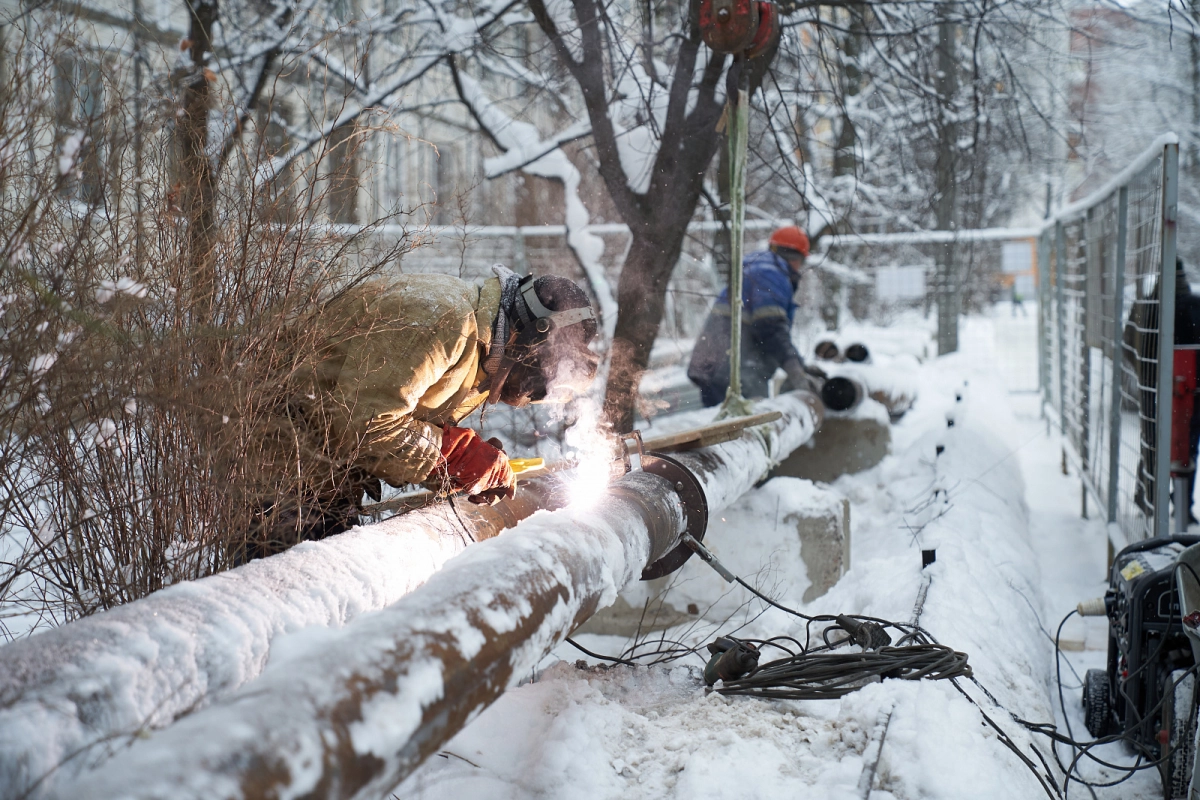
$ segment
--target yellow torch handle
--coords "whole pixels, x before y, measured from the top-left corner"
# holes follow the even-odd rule
[[[521,474],[526,472],[544,468],[545,463],[543,458],[513,458],[508,461],[510,468],[514,474]]]

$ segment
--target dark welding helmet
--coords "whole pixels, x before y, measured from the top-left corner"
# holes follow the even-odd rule
[[[594,379],[600,359],[588,348],[598,331],[597,320],[586,293],[572,281],[556,276],[524,277],[519,284],[519,297],[515,305],[516,318],[512,320],[516,336],[506,348],[502,365],[493,377],[489,390],[488,403],[500,401],[519,406],[527,403],[566,402],[585,392]]]

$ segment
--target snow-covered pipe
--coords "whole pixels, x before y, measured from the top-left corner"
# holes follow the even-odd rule
[[[31,787],[42,788],[96,759],[95,748],[142,731],[163,727],[178,717],[223,696],[261,674],[277,636],[315,626],[338,627],[361,613],[382,609],[417,587],[472,541],[489,539],[541,509],[562,508],[568,497],[559,475],[523,481],[515,498],[490,508],[460,502],[455,509],[443,505],[417,511],[319,542],[302,544],[284,553],[215,575],[167,588],[145,598],[0,647],[0,800],[23,798]]]
[[[867,393],[864,385],[859,381],[843,376],[832,376],[823,382],[821,389],[821,398],[825,406],[831,411],[849,411],[861,404]]]
[[[533,516],[511,532],[468,549],[420,587],[380,612],[362,615],[339,629],[322,629],[276,643],[269,665],[254,682],[123,750],[99,768],[55,789],[59,796],[143,798],[236,798],[298,796],[373,797],[383,795],[501,694],[529,674],[545,654],[598,609],[614,601],[620,588],[637,579],[644,567],[672,546],[684,525],[684,512],[672,483],[650,474],[634,473],[613,484],[594,508],[572,508]],[[711,510],[720,510],[761,480],[772,466],[813,436],[819,404],[811,394],[796,392],[763,402],[757,409],[784,412],[778,421],[746,431],[740,439],[677,456],[700,480]]]
[[[830,340],[821,340],[814,347],[814,353],[817,358],[828,361],[862,363],[869,361],[870,357],[869,349],[863,343],[855,343],[848,346],[844,352],[840,350],[837,344]]]
[[[23,798],[35,784],[41,797],[53,782],[96,760],[109,743],[168,724],[177,717],[226,694],[262,673],[276,637],[312,627],[339,627],[361,613],[385,608],[418,586],[469,543],[463,528],[450,509],[443,507],[413,513],[315,543],[303,543],[286,552],[223,573],[165,588],[143,599],[0,646],[0,799]]]

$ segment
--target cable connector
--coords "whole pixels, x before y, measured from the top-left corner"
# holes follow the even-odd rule
[[[838,625],[849,633],[852,641],[867,650],[876,650],[890,645],[892,641],[890,636],[880,624],[872,622],[856,620],[846,615],[838,615],[835,620]]]
[[[708,645],[708,650],[712,655],[704,670],[704,677],[707,686],[712,687],[718,680],[727,681],[736,680],[757,668],[760,652],[754,645],[729,637],[720,637]]]
[[[717,572],[726,582],[731,583],[735,582],[736,576],[723,565],[703,544],[688,533],[684,533],[680,540]]]
[[[1084,617],[1091,616],[1106,616],[1106,610],[1105,599],[1103,597],[1086,600],[1081,602],[1077,605],[1077,611],[1079,615]]]

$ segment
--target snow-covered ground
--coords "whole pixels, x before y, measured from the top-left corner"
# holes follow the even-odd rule
[[[1035,316],[1012,318],[1005,305],[990,316],[966,321],[959,354],[915,366],[920,395],[912,411],[893,429],[892,454],[876,467],[833,484],[852,504],[852,567],[832,591],[799,609],[808,613],[862,613],[908,622],[923,580],[930,580],[920,622],[942,642],[969,654],[976,676],[1005,708],[997,708],[970,682],[962,685],[1028,757],[1054,762],[1048,740],[1023,731],[1003,709],[1029,720],[1060,720],[1052,632],[1078,601],[1103,594],[1107,540],[1101,523],[1079,519],[1079,479],[1061,474],[1058,439],[1040,418],[1037,395],[1027,392]],[[834,701],[766,701],[705,693],[699,655],[651,667],[604,666],[564,644],[523,686],[506,694],[399,788],[400,798],[611,797],[1033,798],[1047,795],[1029,769],[984,725],[980,712],[947,683],[884,681]],[[1104,662],[1104,620],[1077,620],[1063,635],[1066,708],[1076,737],[1086,740],[1075,674]],[[882,367],[924,354],[927,324],[913,318],[899,331],[860,326],[838,338],[866,342]],[[802,635],[802,624],[744,594],[743,616],[721,626],[700,626],[688,634],[698,643],[743,622],[739,636]],[[775,563],[756,577],[780,599],[796,607],[806,582],[776,522]],[[755,542],[771,541],[769,508],[789,486],[775,479],[745,499],[756,514]],[[1148,771],[1115,788],[1095,790],[1099,798],[1161,797],[1157,774]],[[597,654],[620,654],[630,643],[618,637],[581,636],[580,643]],[[737,525],[727,525],[709,534],[717,554],[738,548]],[[937,562],[922,571],[922,549],[937,549]],[[1133,760],[1115,744],[1105,754],[1117,761]],[[1117,774],[1086,767],[1088,777],[1113,779]],[[706,568],[692,560],[679,579]],[[1068,796],[1088,797],[1088,790],[1075,785]],[[717,605],[728,616],[729,598]]]

